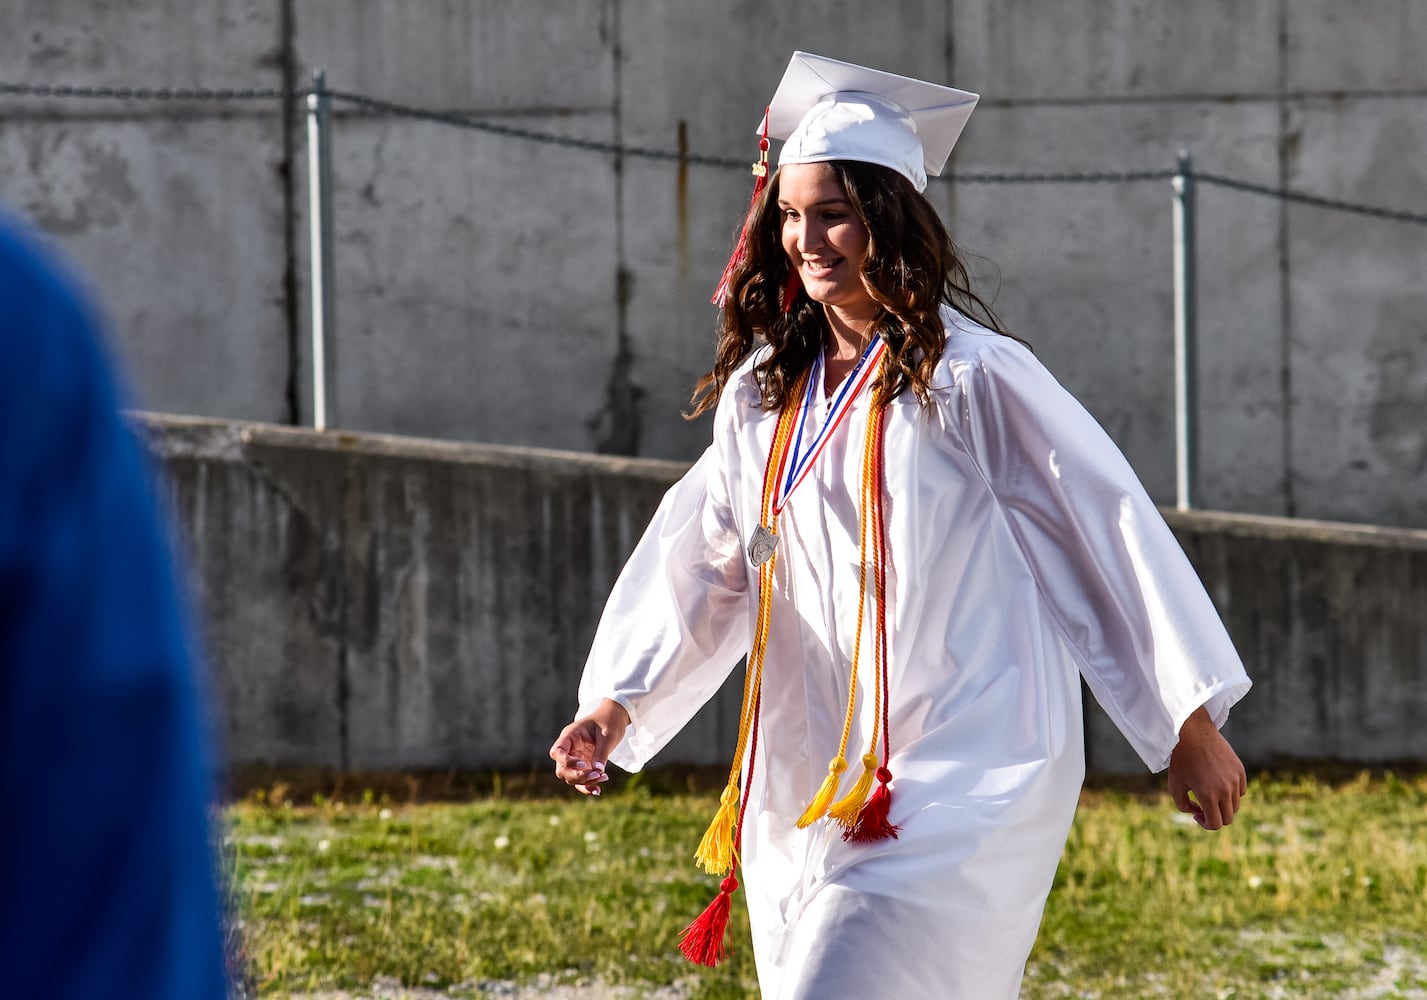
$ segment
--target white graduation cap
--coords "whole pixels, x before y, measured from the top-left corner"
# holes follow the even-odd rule
[[[979,97],[975,94],[800,51],[794,53],[757,133],[786,141],[779,158],[779,165],[853,159],[886,166],[906,176],[919,192],[926,188],[927,176],[940,174]]]

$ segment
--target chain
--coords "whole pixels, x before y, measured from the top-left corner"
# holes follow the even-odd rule
[[[1274,197],[1286,201],[1391,221],[1427,226],[1427,214],[1410,212],[1352,203],[1294,191],[1288,189],[1265,186],[1210,173],[1195,172],[1192,176],[1198,181],[1234,190]]]
[[[236,101],[286,99],[305,96],[307,92],[276,88],[219,89],[205,88],[145,88],[127,87],[18,84],[0,82],[0,94],[40,97],[108,99],[139,101]]]
[[[560,147],[627,157],[740,170],[748,169],[744,158],[695,154],[558,135],[489,121],[464,114],[434,110],[340,90],[323,91],[329,98],[368,110]],[[0,95],[138,101],[242,101],[307,99],[313,89],[257,88],[158,88],[0,83]],[[1173,170],[1140,170],[1136,171],[1032,172],[1021,173],[962,171],[941,175],[939,182],[970,184],[1123,184],[1168,181],[1177,175]],[[1189,175],[1202,183],[1305,205],[1401,223],[1427,226],[1427,214],[1384,208],[1328,198],[1197,171]]]
[[[749,162],[745,159],[694,154],[682,154],[672,151],[557,135],[488,121],[457,113],[437,111],[339,90],[328,90],[327,94],[334,99],[372,110],[469,129],[502,136],[569,148],[639,158],[747,170]]]
[[[938,179],[945,182],[980,184],[1055,184],[1100,183],[1119,184],[1152,181],[1161,182],[1171,180],[1176,173],[1171,170],[1142,170],[1138,171],[1059,172],[1027,173],[981,172],[955,172],[943,175]]]

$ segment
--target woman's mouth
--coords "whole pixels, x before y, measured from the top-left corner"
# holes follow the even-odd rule
[[[845,259],[840,257],[838,258],[811,260],[803,259],[803,268],[806,275],[812,278],[824,278]]]

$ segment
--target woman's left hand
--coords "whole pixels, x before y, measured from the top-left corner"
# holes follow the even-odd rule
[[[1216,830],[1232,822],[1240,807],[1240,800],[1247,792],[1246,772],[1238,756],[1216,727],[1205,708],[1199,707],[1181,727],[1177,746],[1172,753],[1168,773],[1168,789],[1180,811],[1192,814],[1199,825],[1208,830]]]
[[[576,720],[564,728],[548,753],[555,764],[557,778],[573,786],[583,794],[599,796],[599,786],[607,780],[605,769],[608,754],[621,742],[630,722],[629,714],[620,704],[610,699],[604,699],[590,715]]]

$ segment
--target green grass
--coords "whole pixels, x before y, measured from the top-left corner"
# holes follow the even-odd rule
[[[593,802],[579,797],[393,805],[378,798],[293,804],[283,788],[239,802],[227,809],[229,850],[248,957],[262,996],[367,986],[380,976],[475,997],[479,982],[553,974],[555,981],[592,980],[650,988],[680,980],[701,1000],[752,996],[754,977],[742,903],[735,903],[733,956],[714,971],[690,966],[676,950],[677,932],[713,898],[717,881],[695,870],[689,858],[717,801],[713,794],[653,793],[636,782]],[[1187,824],[1163,797],[1101,791],[1085,793],[1027,973],[1023,997],[1427,997],[1427,777],[1401,781],[1390,776],[1332,784],[1306,779],[1256,781],[1238,823],[1216,835]]]

